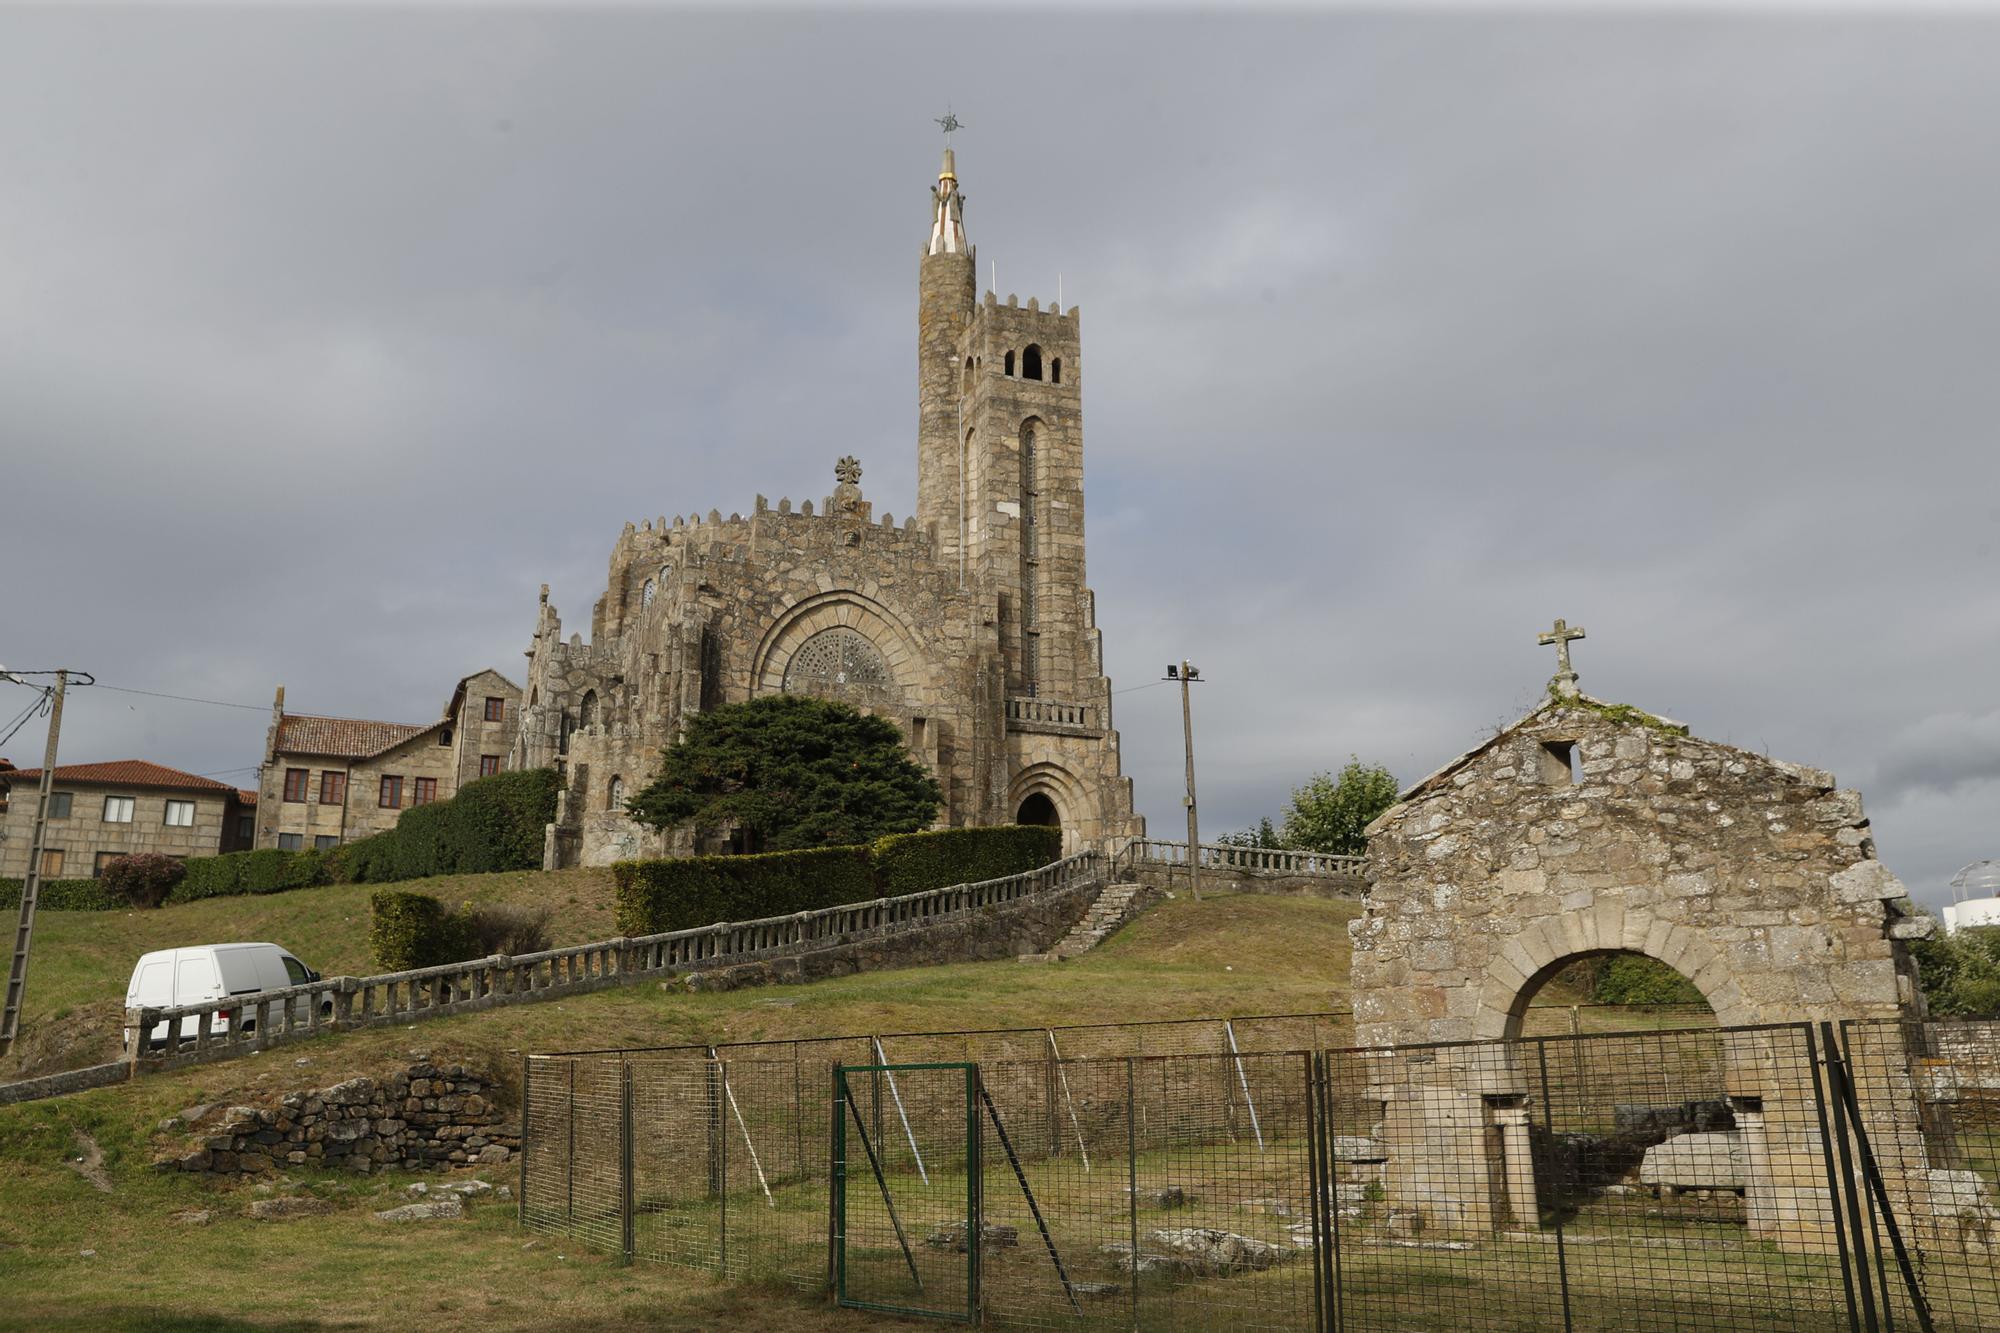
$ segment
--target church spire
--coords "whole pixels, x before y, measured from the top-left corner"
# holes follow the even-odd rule
[[[948,145],[944,150],[942,166],[934,190],[934,219],[928,250],[931,255],[967,253],[962,216],[962,198],[958,190],[953,149]]]

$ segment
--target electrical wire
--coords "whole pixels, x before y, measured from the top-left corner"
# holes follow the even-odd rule
[[[181,695],[100,684],[98,688],[135,695],[262,712],[269,711],[269,704],[247,704],[186,696]]]
[[[30,719],[39,714],[46,715],[53,696],[53,689],[43,688],[40,696],[10,722],[4,734],[0,734],[0,745],[6,744]]]

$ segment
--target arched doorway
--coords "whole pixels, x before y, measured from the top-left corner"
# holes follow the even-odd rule
[[[1060,828],[1062,823],[1058,809],[1050,796],[1037,790],[1024,798],[1017,810],[1016,823],[1023,825],[1044,826]]]
[[[1662,1029],[1712,1028],[1718,1024],[1714,1009],[1689,977],[1665,962],[1635,950],[1600,950],[1568,955],[1547,965],[1523,984],[1510,1009],[1505,1036],[1539,1036]]]

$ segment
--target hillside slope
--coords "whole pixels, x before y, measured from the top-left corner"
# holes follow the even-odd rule
[[[531,1049],[1209,1016],[1344,1008],[1350,902],[1290,898],[1214,897],[1162,903],[1094,953],[1058,966],[999,962],[885,971],[796,986],[702,993],[656,984],[303,1042],[264,1055],[144,1078],[120,1087],[0,1111],[0,1288],[8,1291],[0,1328],[305,1329],[399,1326],[546,1328],[550,1319],[587,1328],[854,1329],[877,1326],[783,1293],[724,1288],[695,1273],[647,1265],[622,1270],[605,1257],[521,1234],[504,1204],[480,1207],[468,1221],[396,1228],[368,1214],[404,1201],[400,1172],[357,1180],[293,1171],[290,1186],[328,1199],[334,1212],[270,1224],[241,1216],[256,1190],[149,1170],[162,1120],[191,1105],[247,1099],[385,1070],[420,1048],[439,1060],[483,1061],[504,1071]],[[101,1148],[107,1193],[88,1183],[72,1161]],[[206,1226],[177,1221],[192,1209],[212,1214]]]
[[[148,911],[39,913],[19,1042],[0,1062],[0,1081],[81,1066],[116,1058],[126,986],[138,957],[153,949],[236,941],[267,941],[280,944],[326,975],[364,975],[378,970],[368,950],[369,893],[391,887],[429,893],[450,904],[468,900],[534,903],[553,909],[552,944],[578,943],[612,936],[612,881],[607,869],[554,872],[518,872],[444,877],[395,885],[334,885],[275,894],[217,898]]]

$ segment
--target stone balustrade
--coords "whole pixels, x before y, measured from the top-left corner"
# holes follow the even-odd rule
[[[1005,702],[1006,727],[1011,731],[1090,736],[1101,736],[1104,729],[1096,705],[1031,697],[1010,697]]]
[[[1258,871],[1287,875],[1356,876],[1362,874],[1366,857],[1297,850],[1247,847],[1222,844],[1198,844],[1201,868]],[[1124,855],[1129,864],[1149,863],[1184,866],[1187,862],[1187,842],[1155,839],[1136,839],[1127,845]]]
[[[724,968],[959,923],[974,916],[1068,892],[1104,878],[1106,862],[1098,852],[1087,851],[1023,874],[771,918],[587,943],[518,956],[498,956],[369,977],[330,977],[309,984],[193,1005],[127,1010],[128,1061],[136,1074],[237,1056],[326,1032],[413,1021],[507,1004],[582,993],[673,974]],[[162,1044],[136,1039],[164,1022],[171,1037]]]

